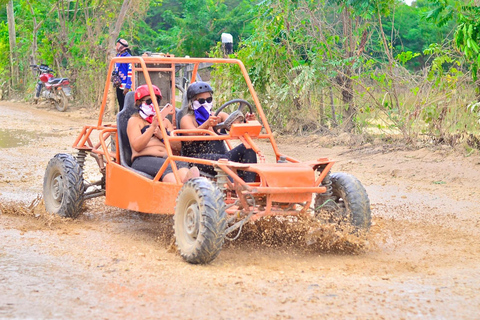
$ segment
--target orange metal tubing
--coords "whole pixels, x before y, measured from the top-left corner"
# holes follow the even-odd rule
[[[231,177],[234,181],[238,183],[247,190],[250,191],[251,191],[251,187],[244,181],[232,170],[225,165],[223,164],[219,161],[217,164],[221,169]]]
[[[194,80],[195,81],[197,75],[199,64],[199,62],[197,62],[196,64],[195,62],[194,68],[192,72],[192,75],[191,82],[192,84]]]
[[[243,137],[250,146],[255,152],[255,153],[259,154],[258,153],[260,150],[256,144],[255,143],[253,139],[247,134],[246,133]]]
[[[323,187],[254,187],[247,193],[270,194],[283,194],[304,193],[325,193],[327,188]]]
[[[315,185],[320,185],[323,180],[329,172],[332,167],[334,163],[333,161],[331,162],[329,162],[325,168],[315,182],[317,184]]]
[[[113,155],[109,152],[105,142],[105,139],[103,139],[104,134],[109,134],[112,132],[116,132],[116,128],[109,128],[102,130],[99,135],[99,140],[103,150],[103,153],[102,153],[105,157],[106,158],[106,162],[108,163],[112,162],[111,158],[112,156]]]
[[[115,57],[110,61],[100,113],[97,127],[84,127],[82,132],[74,143],[74,147],[81,148],[86,144],[93,130],[101,130],[100,137],[100,142],[103,152],[96,146],[92,152],[104,155],[109,165],[115,157],[115,162],[119,163],[119,154],[117,149],[115,155],[108,151],[105,135],[116,131],[115,127],[106,128],[102,126],[111,75],[115,63],[129,63],[140,65],[133,68],[135,72],[142,71],[152,97],[154,93],[151,87],[152,83],[149,71],[160,71],[171,72],[172,86],[172,105],[175,106],[175,64],[193,64],[192,81],[195,81],[200,63],[225,63],[238,65],[243,75],[250,93],[257,109],[258,115],[262,122],[266,133],[259,134],[255,139],[269,139],[277,159],[281,156],[266,118],[245,67],[241,61],[236,59],[204,58],[148,57]],[[326,193],[326,187],[318,187],[333,166],[333,162],[327,162],[326,167],[315,181],[316,187],[269,187],[249,184],[244,181],[236,174],[235,169],[245,170],[262,174],[261,170],[247,166],[237,166],[227,161],[215,161],[197,158],[192,158],[173,155],[170,142],[177,141],[223,140],[227,143],[231,140],[240,138],[227,135],[217,135],[207,130],[195,130],[175,129],[170,137],[166,135],[166,128],[161,120],[159,125],[162,132],[167,153],[167,159],[153,180],[157,182],[170,163],[178,185],[181,184],[177,167],[174,161],[184,161],[192,163],[211,165],[219,167],[235,181],[243,189],[242,193],[259,194],[264,194],[270,199],[267,203],[268,212],[271,208],[271,200],[269,195],[313,193]],[[258,154],[259,149],[252,137],[248,133],[241,136]],[[150,63],[159,64],[170,64],[171,68],[146,67]],[[155,110],[159,115],[160,111],[157,101],[153,99]],[[299,160],[286,156],[287,160],[293,163],[299,163]],[[196,134],[194,135],[180,135],[181,134]],[[265,176],[261,179],[265,183]],[[293,210],[290,214],[297,213]]]
[[[86,142],[89,138],[90,135],[95,128],[93,127],[88,127],[88,126],[84,128],[85,130],[84,134],[83,135],[83,139],[82,137],[81,139],[82,135],[77,138],[77,140],[73,146],[74,147],[79,144],[79,145],[84,146]],[[80,142],[77,141],[80,140]]]
[[[259,100],[253,88],[253,86],[248,76],[248,73],[240,60],[234,59],[202,58],[196,58],[154,57],[116,57],[111,59],[108,72],[108,79],[109,79],[115,63],[137,63],[141,65],[141,69],[143,71],[147,84],[151,86],[151,81],[147,70],[146,63],[181,63],[194,64],[194,68],[192,74],[192,82],[196,77],[198,70],[199,63],[203,62],[210,63],[218,63],[237,64],[240,68],[256,106],[257,110],[267,132],[267,134],[261,136],[269,139],[271,143],[277,158],[279,153],[278,148],[273,138],[272,133],[260,104]],[[109,81],[107,81],[105,86],[104,97],[103,97],[98,126],[100,126],[103,118],[106,99],[108,91]],[[166,136],[165,143],[170,157],[169,143],[168,141],[169,137]],[[163,133],[165,132],[162,124],[160,124]],[[157,103],[154,103],[155,107],[158,109]],[[174,172],[177,177],[176,170],[174,171]],[[140,68],[135,68],[139,70]]]
[[[75,141],[72,146],[73,147],[75,148],[78,144],[79,140],[80,142],[81,137],[83,137],[86,133],[88,126],[84,126],[82,129],[81,133],[78,135]]]

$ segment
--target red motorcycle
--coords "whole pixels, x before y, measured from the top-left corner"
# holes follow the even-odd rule
[[[71,95],[71,91],[70,82],[68,78],[54,78],[53,71],[48,65],[42,64],[40,65],[29,65],[38,73],[39,79],[37,83],[35,93],[34,102],[37,103],[40,97],[44,98],[53,104],[57,110],[62,112],[66,111],[68,104],[68,99]]]

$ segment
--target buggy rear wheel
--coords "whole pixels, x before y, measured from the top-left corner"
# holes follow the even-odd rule
[[[215,185],[210,181],[204,178],[195,178],[187,181],[179,193],[176,202],[174,221],[174,230],[177,247],[183,259],[192,264],[204,264],[208,263],[217,257],[224,243],[226,223],[226,216],[224,198],[223,192]]]
[[[83,202],[84,187],[83,174],[82,170],[75,158],[68,154],[56,154],[49,162],[46,169],[43,185],[43,195],[46,211],[65,217],[76,218],[80,214]]]
[[[58,100],[54,100],[53,103],[55,107],[58,111],[63,112],[67,110],[68,105],[68,101],[67,96],[66,96],[64,91],[62,90],[57,90],[57,93],[56,93]]]
[[[340,172],[330,174],[332,193],[331,197],[321,194],[317,194],[315,198],[315,213],[322,218],[328,215],[328,222],[341,224],[347,223],[353,226],[356,231],[368,231],[371,224],[371,217],[370,202],[365,189],[359,180],[352,175]]]

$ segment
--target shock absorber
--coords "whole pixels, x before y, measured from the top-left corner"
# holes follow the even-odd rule
[[[325,196],[326,198],[330,198],[332,195],[333,194],[332,189],[332,180],[331,182],[330,171],[325,177],[322,182],[322,186],[326,187],[326,192],[322,195]]]
[[[216,178],[216,183],[219,189],[223,192],[227,189],[226,188],[225,186],[228,182],[228,177],[226,173],[219,167],[215,167],[214,169],[217,173]]]
[[[85,160],[87,155],[85,150],[78,150],[78,153],[76,158],[78,163],[82,170],[83,172],[84,170]]]
[[[323,217],[318,215],[323,214],[332,210],[337,210],[338,206],[336,202],[336,197],[333,196],[333,190],[331,176],[329,171],[322,182],[320,186],[326,187],[325,193],[321,193],[316,195],[315,200],[315,204],[314,206],[316,217]],[[316,170],[320,172],[325,169],[322,167]]]

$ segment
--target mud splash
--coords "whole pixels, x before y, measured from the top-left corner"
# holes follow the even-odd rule
[[[11,201],[4,203],[0,203],[0,214],[25,218],[28,223],[26,222],[22,228],[22,231],[50,228],[56,225],[64,223],[72,219],[65,218],[46,212],[42,197],[39,194],[29,205],[22,202]]]
[[[259,245],[270,247],[292,249],[318,253],[348,254],[352,255],[364,253],[369,247],[369,242],[367,238],[364,234],[355,234],[352,228],[345,227],[339,228],[338,224],[332,223],[323,223],[308,217],[304,218],[296,217],[269,217],[247,224],[238,239],[233,242],[238,243],[247,243],[254,246]]]
[[[250,246],[254,248],[267,247],[282,249],[291,249],[308,253],[319,253],[355,255],[364,253],[369,249],[370,245],[367,235],[354,233],[352,228],[346,227],[339,228],[337,223],[324,223],[308,217],[267,217],[254,222],[246,223],[238,239],[231,242],[226,240],[224,246]],[[85,203],[83,212],[76,220],[65,218],[46,212],[41,196],[37,196],[29,205],[18,202],[11,202],[4,204],[0,204],[0,214],[27,218],[28,222],[22,226],[22,231],[48,229],[61,225],[65,226],[74,222],[78,223],[87,222],[98,223],[102,225],[106,223],[119,223],[130,230],[135,230],[145,237],[162,245],[170,251],[175,251],[172,215],[163,215],[147,214],[105,206],[101,199],[91,199]]]

